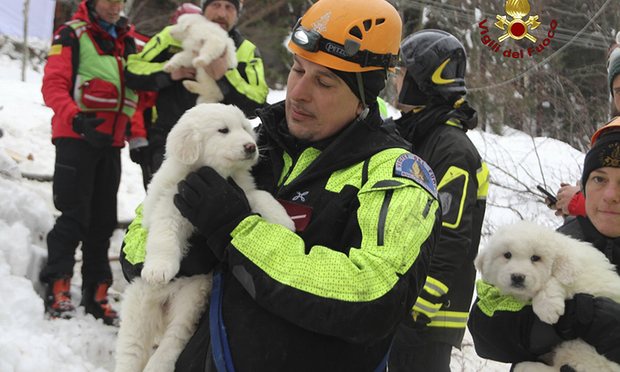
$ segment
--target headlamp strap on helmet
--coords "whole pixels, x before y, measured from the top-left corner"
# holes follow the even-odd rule
[[[396,66],[398,59],[398,55],[386,54],[377,54],[366,50],[360,51],[360,43],[351,39],[347,39],[344,45],[325,38],[318,32],[314,30],[309,30],[302,26],[300,18],[294,26],[291,38],[293,43],[304,50],[315,53],[321,51],[353,63],[359,64],[362,67],[380,67],[386,69],[392,68]]]
[[[356,72],[355,74],[356,76],[358,89],[360,94],[361,101],[364,108],[367,108],[366,99],[365,101],[364,86],[362,76],[360,72]]]
[[[365,50],[359,51],[359,44],[352,40],[347,40],[344,46],[336,42],[321,37],[321,38],[318,42],[318,50],[322,51],[348,61],[358,64],[362,67],[380,67],[386,69],[388,69],[396,66],[398,56],[390,54],[378,54]],[[358,47],[354,47],[356,43]]]
[[[365,95],[364,91],[365,91],[362,77],[362,73],[358,72],[355,72],[356,78],[361,100],[362,102],[363,111],[359,114],[357,120],[361,121],[365,120],[369,113],[369,108],[367,104],[366,103]]]

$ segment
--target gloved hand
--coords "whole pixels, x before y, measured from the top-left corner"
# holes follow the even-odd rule
[[[616,363],[620,363],[620,304],[606,297],[597,297],[587,294],[577,294],[571,299],[566,301],[565,313],[559,319],[555,326],[556,331],[565,339],[570,339],[579,338],[596,348],[597,352],[605,356]]]
[[[80,112],[74,116],[72,124],[73,130],[80,135],[93,147],[100,148],[111,146],[113,140],[113,136],[98,131],[95,129],[105,121],[103,118],[97,118],[94,113],[84,113]]]
[[[441,282],[431,277],[427,277],[426,282],[413,307],[412,314],[415,328],[423,328],[427,326],[435,316],[443,304],[444,297],[448,290],[448,288]]]
[[[151,165],[151,153],[148,141],[145,140],[143,141],[130,140],[129,144],[130,150],[129,149],[130,155],[130,159],[135,163],[144,166]]]
[[[228,181],[223,178],[211,167],[202,167],[198,171],[190,173],[186,178],[178,184],[178,192],[174,197],[174,204],[183,216],[188,219],[207,240],[208,244],[218,259],[222,260],[224,256],[224,250],[229,242],[231,231],[237,226],[239,222],[252,213],[248,202],[242,190],[232,180]]]

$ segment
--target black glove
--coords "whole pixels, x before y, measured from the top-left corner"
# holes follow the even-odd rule
[[[113,141],[113,136],[97,131],[96,128],[103,123],[105,119],[96,117],[94,113],[85,113],[79,112],[73,119],[73,130],[80,135],[92,146],[98,148],[106,147],[111,145]]]
[[[431,319],[425,314],[420,312],[412,311],[411,313],[413,321],[413,328],[416,329],[425,329],[431,321]]]
[[[606,297],[594,297],[588,294],[576,294],[572,299],[566,301],[565,313],[559,319],[555,326],[556,331],[565,339],[570,339],[579,338],[596,348],[597,352],[605,356],[610,360],[620,364],[620,304]]]
[[[174,203],[182,215],[190,221],[207,240],[208,244],[218,259],[222,260],[224,256],[224,250],[230,241],[230,232],[237,226],[239,222],[252,213],[248,202],[242,190],[232,180],[228,181],[223,178],[211,167],[202,167],[198,171],[190,173],[186,178],[178,184],[178,192],[174,197]]]
[[[147,144],[147,146],[138,147],[136,148],[130,149],[130,159],[135,163],[142,166],[146,166],[151,164],[151,153],[150,148]]]

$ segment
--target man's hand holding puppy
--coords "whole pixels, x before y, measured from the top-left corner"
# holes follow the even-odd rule
[[[225,49],[221,56],[214,60],[208,65],[204,66],[203,67],[207,74],[216,81],[224,77],[225,73],[229,70],[229,63],[226,56],[226,51]]]
[[[221,261],[224,257],[224,250],[230,241],[230,233],[237,226],[239,222],[252,213],[248,201],[243,192],[232,180],[228,181],[221,177],[213,168],[205,166],[187,176],[187,178],[178,184],[178,192],[174,197],[174,204],[183,216],[189,220],[207,240],[214,253]]]
[[[196,76],[196,69],[191,67],[180,67],[176,69],[173,69],[170,73],[170,78],[174,81],[183,80],[188,79],[195,80]]]

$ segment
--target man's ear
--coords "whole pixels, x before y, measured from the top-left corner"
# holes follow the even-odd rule
[[[358,116],[363,112],[364,108],[364,107],[361,101],[359,101],[358,104],[358,106],[356,110],[356,116]]]

